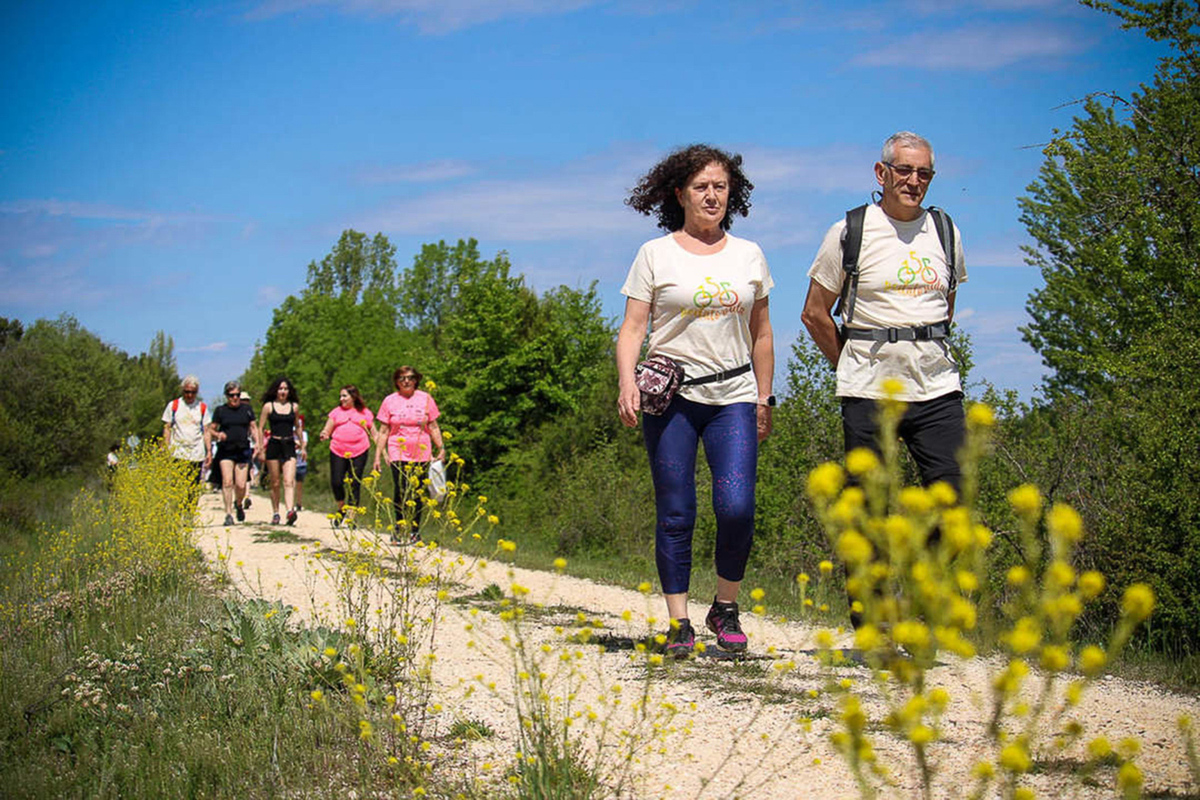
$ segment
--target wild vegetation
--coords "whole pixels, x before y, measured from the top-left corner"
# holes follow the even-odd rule
[[[903,688],[884,726],[908,738],[917,755],[937,738],[940,698],[922,685],[922,669],[942,654],[1004,653],[1008,661],[996,684],[995,757],[977,772],[977,786],[1020,798],[1035,725],[1049,706],[1020,709],[1015,690],[1031,666],[1059,679],[1072,666],[1085,686],[1127,643],[1181,667],[1184,682],[1200,685],[1195,649],[1200,640],[1200,456],[1193,441],[1200,394],[1193,372],[1200,359],[1200,264],[1195,240],[1200,211],[1200,12],[1182,3],[1092,3],[1172,48],[1151,82],[1133,97],[1092,96],[1068,131],[1058,132],[1021,208],[1046,285],[1030,297],[1026,338],[1053,371],[1043,398],[1024,404],[970,372],[970,394],[989,405],[972,416],[991,444],[974,447],[967,504],[901,488],[914,474],[899,452],[886,467],[854,456],[838,467],[819,466],[841,454],[840,420],[828,369],[807,341],[792,343],[774,434],[761,451],[757,538],[749,573],[785,587],[801,611],[810,600],[808,574],[822,575],[821,606],[849,590],[872,624],[859,641],[877,680]],[[104,449],[131,432],[150,440],[179,381],[170,339],[161,333],[141,356],[128,357],[66,318],[30,324],[0,320],[0,629],[7,646],[0,653],[0,766],[6,790],[24,796],[214,796],[431,790],[421,727],[430,680],[418,643],[438,601],[438,577],[395,585],[379,554],[350,541],[327,570],[345,580],[345,613],[325,626],[298,627],[289,609],[222,596],[187,540],[194,506],[181,476],[153,444],[129,453],[110,487],[98,473]],[[326,258],[310,264],[306,289],[281,303],[244,378],[252,393],[285,373],[301,388],[310,414],[333,407],[339,385],[356,383],[376,406],[396,365],[411,362],[435,382],[456,463],[475,471],[475,490],[493,498],[482,519],[499,524],[502,551],[527,557],[620,576],[652,575],[652,499],[639,432],[621,427],[614,410],[613,322],[602,317],[595,286],[534,292],[502,253],[485,261],[473,240],[428,245],[402,270],[386,237],[346,231]],[[526,665],[521,696],[524,765],[510,774],[520,796],[541,797],[577,784],[600,796],[607,786],[561,722],[581,709],[543,698],[538,670]],[[840,747],[869,795],[879,786],[865,721],[848,692],[839,695]],[[499,591],[514,663],[542,663],[521,637],[522,603],[517,584]],[[1141,787],[1133,753],[1095,745],[1095,759],[1118,765],[1122,792]],[[371,630],[345,624],[379,608],[373,592],[387,585],[401,616]],[[449,541],[482,516],[473,508],[437,518]],[[696,562],[711,559],[715,532],[709,515],[700,515]],[[878,483],[878,500],[843,490],[844,470]],[[934,523],[943,526],[942,549],[915,556]],[[873,586],[891,581],[905,603],[881,604]],[[460,545],[489,555],[494,543],[467,535]],[[960,336],[960,360],[970,365],[970,342]],[[701,508],[708,476],[700,460]],[[850,567],[845,587],[834,560]]]

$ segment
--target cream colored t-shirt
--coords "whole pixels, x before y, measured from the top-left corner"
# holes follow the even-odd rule
[[[205,450],[203,440],[203,428],[211,422],[211,410],[197,398],[193,403],[189,404],[181,397],[166,406],[161,418],[164,425],[170,426],[172,457],[193,462],[199,462],[205,460]],[[177,405],[177,409],[173,410],[172,405]]]
[[[774,285],[765,258],[757,243],[726,234],[726,245],[716,253],[705,255],[689,254],[670,234],[644,243],[638,252],[621,291],[624,296],[651,303],[650,355],[667,355],[683,365],[688,379],[736,368],[751,362],[752,341],[749,326],[751,310],[756,301],[767,296]],[[740,402],[758,402],[757,384],[752,371],[728,380],[681,388],[679,394],[688,400],[709,405],[724,405]]]
[[[948,293],[949,268],[932,217],[926,212],[911,223],[889,218],[877,204],[867,206],[859,262],[860,274],[851,328],[898,328],[918,326],[946,320],[949,314]],[[908,401],[926,401],[961,389],[958,369],[945,340],[882,342],[847,340],[843,346],[837,369],[837,396],[847,397],[883,398],[882,383],[887,378],[898,378],[906,386],[899,398]],[[841,238],[846,222],[842,218],[829,229],[807,275],[829,291],[841,294],[843,282]],[[964,283],[967,279],[960,233],[955,225],[957,282]]]

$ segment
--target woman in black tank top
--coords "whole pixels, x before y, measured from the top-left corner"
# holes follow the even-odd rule
[[[259,427],[263,434],[263,440],[258,444],[266,464],[271,487],[273,514],[271,524],[280,524],[280,485],[282,476],[283,497],[288,525],[293,525],[298,517],[294,501],[297,442],[302,442],[302,424],[299,420],[298,394],[290,380],[282,377],[276,379],[262,396],[262,408]]]

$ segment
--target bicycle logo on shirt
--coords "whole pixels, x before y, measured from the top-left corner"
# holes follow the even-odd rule
[[[938,279],[937,271],[931,264],[931,259],[919,257],[916,251],[910,250],[907,258],[902,263],[897,274],[898,279],[902,285],[911,285],[919,275],[923,282],[930,285],[935,284]]]
[[[730,282],[716,282],[710,277],[706,277],[695,293],[693,299],[694,305],[698,308],[708,308],[715,301],[724,308],[731,308],[739,304],[740,299],[736,291],[731,288]]]

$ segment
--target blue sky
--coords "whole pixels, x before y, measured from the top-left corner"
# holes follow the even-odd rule
[[[1115,19],[1064,0],[701,3],[618,0],[287,0],[116,3],[4,3],[0,15],[0,315],[26,321],[68,313],[109,342],[136,354],[160,328],[174,338],[180,372],[199,374],[206,396],[242,372],[282,298],[303,288],[307,263],[327,253],[345,227],[389,236],[405,266],[424,242],[475,236],[485,257],[503,249],[537,289],[599,282],[608,315],[622,312],[619,288],[639,243],[658,234],[651,222],[622,205],[626,192],[659,157],[675,146],[701,140],[742,153],[755,190],[751,215],[732,230],[763,245],[776,282],[771,307],[781,365],[798,333],[808,267],[827,225],[869,196],[880,143],[895,129],[915,129],[935,145],[938,171],[927,200],[950,211],[963,233],[970,280],[960,291],[957,316],[974,339],[977,377],[1031,396],[1041,377],[1040,359],[1020,340],[1025,298],[1042,280],[1022,259],[1018,201],[1043,160],[1038,146],[1071,123],[1074,101],[1098,89],[1127,95],[1150,78],[1159,50],[1137,33],[1120,31]]]

